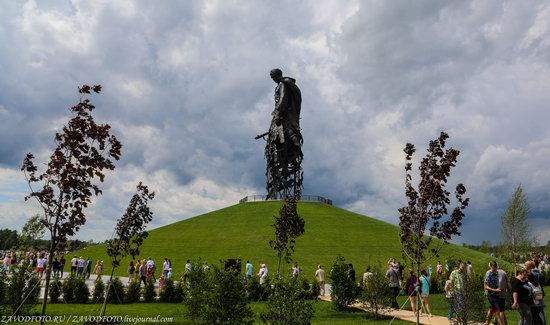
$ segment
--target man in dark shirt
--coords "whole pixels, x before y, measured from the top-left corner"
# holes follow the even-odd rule
[[[515,309],[519,308],[519,310],[521,317],[521,325],[533,325],[533,319],[531,310],[530,306],[533,304],[533,300],[530,288],[528,282],[528,271],[525,269],[521,269],[516,272],[516,277],[511,279],[511,285],[513,293],[513,303],[512,308]]]

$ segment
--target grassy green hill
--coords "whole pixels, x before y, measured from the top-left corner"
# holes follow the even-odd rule
[[[142,246],[140,258],[152,257],[160,268],[165,257],[171,259],[175,275],[181,275],[187,258],[193,260],[200,258],[211,264],[223,259],[241,258],[244,266],[247,259],[251,261],[257,271],[260,263],[266,263],[272,275],[277,269],[277,256],[268,243],[274,236],[273,226],[274,218],[281,206],[281,202],[254,202],[234,205],[226,208],[188,219],[150,231],[149,237]],[[296,242],[296,251],[292,256],[301,266],[303,275],[312,276],[318,264],[322,264],[327,271],[337,255],[341,254],[354,265],[358,275],[363,273],[366,265],[384,265],[391,256],[403,261],[398,236],[398,227],[393,225],[342,209],[321,203],[299,203],[298,212],[306,221],[306,233]],[[474,270],[485,272],[489,257],[484,254],[452,244],[445,246],[439,259],[443,264],[446,258],[469,260],[474,264]],[[104,245],[97,245],[81,250],[75,254],[91,257],[95,264],[98,259],[108,261]],[[115,274],[126,275],[129,258],[123,261]],[[430,261],[435,270],[437,258]],[[284,265],[284,270],[289,270],[291,265]]]

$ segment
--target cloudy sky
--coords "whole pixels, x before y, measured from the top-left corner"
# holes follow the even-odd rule
[[[153,205],[156,227],[233,204],[246,195],[265,192],[263,143],[252,138],[268,128],[275,84],[269,79],[269,70],[276,67],[296,79],[303,93],[302,124],[304,140],[304,193],[325,196],[344,208],[397,224],[397,209],[404,204],[404,144],[412,141],[423,155],[428,142],[445,129],[451,136],[449,144],[462,151],[450,183],[464,182],[471,199],[459,242],[479,243],[483,240],[500,241],[499,218],[517,184],[522,183],[532,206],[530,218],[534,231],[545,244],[550,237],[550,39],[550,2],[546,1],[237,1],[1,1],[0,9],[0,228],[19,229],[28,216],[39,211],[36,204],[22,200],[28,191],[19,167],[26,152],[33,151],[43,163],[54,147],[53,136],[69,117],[67,109],[78,101],[77,86],[84,83],[104,85],[103,93],[91,97],[98,121],[109,123],[123,144],[123,157],[103,185],[104,193],[88,211],[89,221],[77,236],[82,239],[105,240],[141,179],[158,193]]]

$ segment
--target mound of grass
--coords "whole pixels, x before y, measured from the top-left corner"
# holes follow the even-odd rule
[[[199,258],[211,264],[230,258],[241,258],[243,270],[247,259],[251,261],[257,273],[260,263],[266,263],[272,276],[277,269],[277,255],[269,246],[268,241],[274,237],[273,221],[280,208],[282,202],[254,202],[235,205],[178,222],[152,230],[141,249],[141,258],[153,257],[157,265],[157,273],[160,274],[164,257],[172,259],[174,278],[179,279],[183,273],[186,259],[195,260]],[[322,264],[327,272],[336,256],[342,254],[348,262],[353,263],[359,278],[367,265],[384,265],[390,257],[403,261],[398,236],[398,227],[385,222],[322,203],[305,203],[299,202],[298,207],[299,214],[305,219],[305,234],[297,240],[296,251],[292,256],[302,269],[302,275],[312,279],[318,264]],[[456,245],[450,244],[444,247],[439,258],[428,261],[435,270],[438,259],[444,264],[446,259],[471,261],[474,266],[474,271],[485,272],[490,257],[485,254]],[[75,255],[90,256],[94,262],[98,259],[108,261],[104,245],[97,245],[80,250]],[[125,258],[115,275],[126,276],[127,268],[130,258]],[[291,265],[283,265],[281,269],[290,272]]]

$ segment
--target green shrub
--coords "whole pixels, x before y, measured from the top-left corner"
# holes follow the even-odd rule
[[[305,289],[303,285],[305,283],[292,278],[288,279],[279,278],[273,282],[273,288],[269,296],[267,303],[267,310],[260,315],[261,320],[267,324],[279,325],[290,324],[311,324],[311,320],[314,316],[313,301],[306,300],[307,294],[304,293]]]
[[[136,280],[132,280],[134,281],[130,281],[126,289],[125,300],[126,303],[130,303],[139,302],[141,297],[140,282]]]
[[[208,278],[207,276],[209,271],[204,269],[200,261],[194,264],[188,274],[188,280],[187,285],[185,288],[185,296],[184,303],[188,309],[188,314],[193,321],[201,319],[203,307],[209,302],[207,299],[207,294],[209,289]]]
[[[124,286],[118,277],[114,277],[111,282],[110,280],[110,284],[111,285],[107,284],[107,296],[106,294],[107,303],[120,304],[124,302]]]
[[[3,268],[0,268],[0,315],[7,315],[9,314],[8,309],[7,292],[8,282],[8,278],[6,272]]]
[[[90,291],[83,278],[78,278],[75,282],[74,292],[75,302],[77,303],[84,304],[88,302],[89,301]]]
[[[465,276],[464,285],[462,290],[454,290],[454,314],[453,323],[464,325],[475,323],[480,323],[484,321],[486,317],[485,303],[486,299],[484,294],[483,287],[479,285],[479,280],[474,277]]]
[[[345,258],[342,256],[338,256],[334,262],[330,273],[331,293],[331,297],[333,305],[337,310],[343,310],[347,306],[354,302],[355,298],[355,285],[348,275],[348,270],[349,268],[347,263],[345,263]]]
[[[254,275],[249,282],[247,286],[247,296],[249,301],[266,301],[269,295],[269,292],[271,287],[269,277],[263,285],[260,284],[259,276]]]
[[[185,294],[184,290],[184,286],[183,281],[179,281],[176,285],[174,291],[174,293],[173,302],[178,303],[182,303],[184,300],[184,294]]]
[[[75,296],[75,290],[77,279],[77,278],[73,276],[68,276],[63,282],[62,288],[63,290],[63,297],[65,302],[68,303],[74,303],[76,299]]]
[[[375,319],[379,319],[380,312],[390,307],[391,303],[392,294],[387,282],[385,272],[379,267],[371,269],[372,276],[371,274],[364,284],[360,298],[361,302],[370,306]]]
[[[147,281],[147,283],[143,289],[143,298],[145,302],[153,302],[155,299],[157,295],[154,286],[154,284],[151,279]]]
[[[224,270],[226,269],[216,266],[212,266],[207,275],[209,289],[206,293],[206,299],[208,303],[202,306],[201,315],[202,321],[206,324],[232,324],[236,325],[243,324],[253,324],[254,314],[247,303],[245,287],[245,282],[239,273],[232,269]]]
[[[166,279],[161,290],[160,289],[159,297],[159,301],[164,302],[174,302],[175,289],[174,282],[172,279]]]
[[[21,267],[14,269],[11,277],[7,279],[6,298],[8,304],[8,314],[16,316],[21,316],[28,315],[32,306],[36,304],[38,296],[40,292],[39,280],[28,267],[28,263],[24,263]]]
[[[98,277],[94,282],[94,287],[93,291],[92,300],[94,303],[98,303],[103,302],[105,291],[105,285],[102,280],[102,279]]]
[[[52,303],[57,303],[60,301],[60,297],[62,293],[62,285],[61,281],[57,280],[55,280],[50,283],[49,294],[51,304]]]
[[[318,299],[319,296],[321,291],[320,288],[320,284],[316,278],[314,278],[311,285],[311,294],[310,298],[315,300]]]

